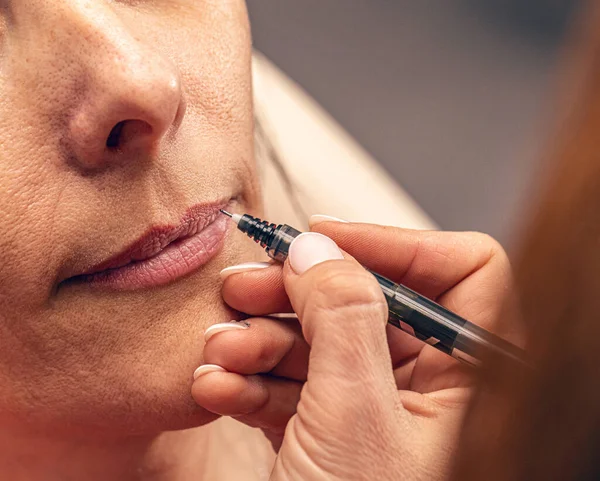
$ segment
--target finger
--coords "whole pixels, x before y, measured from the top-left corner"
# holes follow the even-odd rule
[[[508,262],[503,260],[504,256],[490,257],[488,262],[438,298],[439,303],[472,322],[518,345],[524,342],[524,326],[519,321],[516,306],[510,301],[511,293],[511,276]],[[411,389],[421,393],[437,391],[459,386],[471,386],[475,382],[474,372],[463,365],[450,359],[441,352],[430,346],[424,346],[412,374],[412,379],[416,380],[410,384]],[[502,309],[506,309],[503,316],[500,316]]]
[[[386,328],[388,345],[390,351],[393,367],[396,368],[405,363],[408,358],[416,356],[423,347],[423,342],[398,328],[390,324],[388,324]]]
[[[424,343],[416,338],[401,330],[392,325],[388,324],[386,329],[389,349],[391,354],[393,371],[397,389],[409,389],[410,387],[413,370],[417,358],[424,347]]]
[[[249,359],[256,359],[256,355],[248,354],[247,359],[244,358],[246,334],[238,333],[226,336],[227,342],[231,342],[235,344],[229,347],[221,346],[221,342],[224,342],[224,337],[219,336],[219,345],[208,344],[209,348],[205,350],[205,358],[207,362],[222,365],[230,371],[249,374],[268,372],[267,368],[247,365]],[[293,352],[283,358],[281,363],[275,368],[274,374],[280,376],[298,380],[306,380],[307,359],[309,347],[303,339],[299,325],[292,322],[293,329],[300,338],[296,338],[296,342],[293,347]],[[393,365],[396,369],[401,365],[406,364],[408,358],[415,356],[423,346],[421,342],[399,330],[393,327],[388,330],[388,341]],[[246,272],[233,276],[228,280],[227,289],[232,285],[244,285],[248,301],[244,300],[242,304],[247,305],[253,297],[251,291],[260,289],[262,270],[250,273]],[[225,361],[221,353],[232,353],[236,358]],[[254,324],[259,323],[256,329],[261,329],[264,321],[259,317],[256,321],[249,321]],[[257,339],[252,347],[261,350],[263,347],[256,345]],[[286,305],[289,305],[289,300],[284,292]],[[281,288],[283,291],[283,281],[281,277]],[[265,337],[271,337],[266,330]],[[237,310],[245,310],[238,305]],[[273,342],[278,337],[273,335]],[[258,356],[266,357],[267,353]],[[266,314],[271,308],[266,308]],[[269,272],[267,279],[272,276]],[[280,341],[284,344],[289,341]]]
[[[501,246],[488,235],[477,233],[463,233],[411,230],[379,225],[335,222],[322,222],[312,226],[313,230],[332,238],[341,248],[356,258],[360,263],[386,277],[403,284],[430,298],[435,299],[487,264],[497,264],[499,270],[509,270],[509,263]]]
[[[195,381],[192,387],[192,396],[201,407],[215,414],[232,416],[253,427],[257,427],[282,434],[288,421],[296,412],[296,407],[299,401],[302,388],[302,383],[261,375],[248,376],[222,371],[213,371],[199,376]]]
[[[512,276],[508,260],[502,251],[488,259],[486,263],[477,270],[471,273],[458,284],[438,298],[438,302],[448,308],[478,325],[494,332],[512,342],[521,343],[523,339],[523,326],[519,321],[518,310],[512,299]],[[504,317],[500,316],[502,309],[506,309]]]
[[[306,381],[308,366],[309,347],[302,335],[300,326],[297,321],[282,321],[266,318],[252,318],[240,323],[228,323],[211,326],[205,333],[204,361],[208,364],[214,364],[224,367],[227,371],[246,375],[264,373],[270,373],[280,377],[301,381]]]
[[[375,406],[386,402],[388,409],[395,398],[395,387],[386,335],[388,313],[387,304],[380,287],[372,275],[351,258],[346,260],[333,241],[322,235],[313,233],[304,233],[296,238],[290,246],[288,262],[284,266],[284,281],[287,293],[302,325],[304,337],[311,346],[308,392],[325,406],[352,406],[357,409],[366,405]]]
[[[246,270],[245,267],[235,266],[224,270],[221,275],[224,280],[222,294],[224,301],[234,309],[252,315],[265,315],[273,313],[280,313],[291,312],[291,306],[283,285],[281,264],[273,264],[265,267]]]
[[[488,235],[474,232],[461,233],[407,230],[398,228],[366,224],[351,224],[336,222],[323,222],[312,226],[330,235],[345,249],[370,268],[394,280],[405,284],[471,321],[513,342],[521,343],[524,337],[511,290],[512,282],[510,263],[506,254],[500,244]],[[508,315],[500,317],[500,311],[506,305],[513,306]]]

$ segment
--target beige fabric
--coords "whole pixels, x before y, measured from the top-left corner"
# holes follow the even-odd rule
[[[256,53],[254,59],[254,92],[257,115],[265,127],[280,156],[281,161],[297,189],[303,209],[309,216],[316,213],[331,215],[349,220],[376,223],[421,229],[435,228],[435,224],[387,173],[319,106],[298,86],[261,54]],[[263,183],[268,219],[304,227],[301,217],[290,203],[288,193],[276,168],[268,162],[263,165]]]

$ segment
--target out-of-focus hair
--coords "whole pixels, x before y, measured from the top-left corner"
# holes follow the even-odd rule
[[[575,73],[570,79],[569,110],[553,143],[550,181],[545,184],[537,212],[522,246],[516,265],[516,285],[523,318],[529,333],[529,348],[536,367],[535,371],[514,371],[503,365],[493,365],[482,374],[482,383],[467,416],[454,478],[461,481],[529,481],[600,480],[600,139],[600,5],[594,1],[585,16],[585,27],[576,30]]]

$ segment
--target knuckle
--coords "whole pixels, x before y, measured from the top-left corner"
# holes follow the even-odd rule
[[[256,356],[256,363],[260,370],[272,370],[278,363],[281,359],[282,355],[280,352],[279,345],[272,343],[262,343],[257,351]]]
[[[510,260],[503,246],[493,237],[487,233],[477,232],[468,232],[468,242],[475,248],[480,260],[480,267],[487,265],[492,264],[501,270],[508,271],[510,270]]]
[[[474,239],[478,245],[480,245],[482,249],[489,253],[490,258],[493,257],[507,257],[504,249],[500,243],[496,239],[490,235],[486,233],[478,232],[473,233]]]
[[[511,264],[508,256],[502,245],[494,238],[488,234],[482,233],[478,233],[479,241],[482,246],[485,250],[487,258],[486,264],[493,266],[498,273],[502,273],[505,277],[510,278]]]

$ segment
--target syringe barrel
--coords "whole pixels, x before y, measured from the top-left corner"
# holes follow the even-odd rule
[[[288,225],[279,225],[277,228],[272,239],[266,249],[267,254],[272,258],[280,262],[284,262],[288,255],[289,247],[292,242],[301,232]]]

